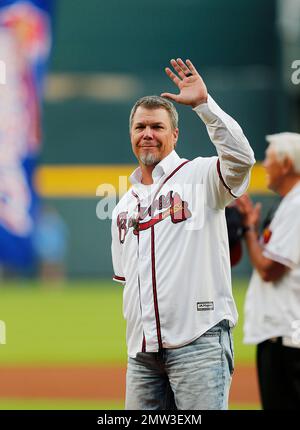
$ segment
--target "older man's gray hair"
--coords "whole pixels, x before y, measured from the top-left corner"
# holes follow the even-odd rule
[[[269,148],[274,150],[278,161],[282,161],[286,158],[290,158],[292,160],[296,174],[300,174],[300,134],[296,133],[288,132],[284,132],[276,134],[266,136],[266,139],[269,144]]]

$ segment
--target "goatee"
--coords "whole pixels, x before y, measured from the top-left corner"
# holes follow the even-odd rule
[[[147,166],[151,166],[159,163],[160,161],[160,160],[159,156],[148,152],[148,153],[143,154],[140,156],[140,160],[143,164]]]

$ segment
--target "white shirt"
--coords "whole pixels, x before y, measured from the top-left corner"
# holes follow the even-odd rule
[[[180,158],[174,150],[156,166],[152,173],[154,186],[145,186],[141,184],[141,171],[138,167],[130,177],[133,186],[121,199],[113,211],[112,228],[112,255],[115,274],[114,279],[124,283],[123,312],[127,322],[127,343],[129,356],[134,357],[140,351],[155,352],[162,348],[175,348],[190,343],[220,321],[227,318],[233,326],[237,320],[237,313],[232,294],[228,238],[224,207],[233,199],[232,194],[240,195],[245,192],[249,182],[250,170],[255,161],[252,150],[239,125],[219,108],[210,96],[207,102],[194,109],[206,125],[209,135],[217,150],[219,157],[199,158],[189,161]],[[139,232],[135,231],[136,220],[140,209]],[[152,212],[146,210],[152,202]]]
[[[256,270],[254,270],[246,296],[245,307],[244,342],[256,344],[274,337],[287,337],[291,339],[297,335],[299,339],[300,318],[300,203],[300,182],[283,198],[269,227],[268,241],[264,246],[263,255],[268,258],[287,266],[290,270],[285,273],[277,282],[264,282]]]

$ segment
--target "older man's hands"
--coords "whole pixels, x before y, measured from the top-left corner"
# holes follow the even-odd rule
[[[235,205],[242,214],[243,216],[244,226],[247,227],[254,227],[257,231],[259,226],[261,211],[261,204],[257,202],[255,206],[253,203],[248,194],[244,194],[239,198],[234,201]]]

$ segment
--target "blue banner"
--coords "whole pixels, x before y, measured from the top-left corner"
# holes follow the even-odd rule
[[[6,80],[4,84],[0,84],[0,265],[6,265],[18,268],[27,268],[33,264],[34,258],[32,243],[38,200],[33,182],[33,178],[41,145],[41,100],[43,93],[43,86],[51,45],[51,33],[52,1],[48,0],[15,0],[0,0],[0,59],[6,68]]]

